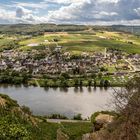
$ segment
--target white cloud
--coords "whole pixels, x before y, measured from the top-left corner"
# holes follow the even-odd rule
[[[115,12],[110,12],[110,13],[103,11],[99,12],[99,13],[94,15],[95,18],[97,19],[101,19],[109,17],[115,16],[119,15]]]
[[[35,3],[31,2],[13,2],[13,6],[19,7],[20,6],[28,8],[33,8],[40,9],[44,9],[48,7],[48,6],[49,5],[44,2]]]
[[[32,13],[32,11],[24,8],[25,7],[19,6],[16,8],[16,17],[21,18],[24,16],[25,16]]]
[[[9,23],[12,22],[10,23],[14,23],[15,19],[15,12],[3,9],[3,7],[0,7],[0,21],[5,21]]]
[[[140,7],[136,9],[134,9],[134,10],[139,17],[140,15]]]
[[[80,23],[86,23],[86,22],[90,23],[101,22],[105,23],[106,22],[107,24],[112,22],[118,22],[122,23],[122,21],[131,21],[135,21],[140,19],[139,10],[138,6],[140,6],[140,0],[135,0],[128,2],[128,0],[86,0],[76,1],[72,3],[71,4],[72,0],[71,0],[69,5],[66,5],[57,10],[50,11],[48,15],[48,21],[59,22],[59,23],[63,22],[75,23],[75,22]],[[58,2],[65,3],[68,1],[66,0],[62,0]],[[56,2],[59,0],[50,0]],[[135,11],[132,9],[136,9]]]
[[[96,1],[99,3],[117,3],[121,0],[100,0]]]
[[[10,21],[10,20],[16,22],[38,23],[44,22],[65,23],[87,24],[85,23],[91,24],[140,24],[140,0],[132,0],[128,2],[128,0],[43,0],[37,3],[31,2],[24,3],[26,2],[13,2],[13,4],[9,5],[9,9],[7,10],[7,9],[3,7],[3,11],[0,7],[0,21],[1,23],[2,19]],[[15,10],[10,10],[11,6]],[[55,8],[52,7],[55,5]]]
[[[91,1],[89,0],[45,0],[46,3],[55,3],[62,4],[66,4],[79,3],[80,2],[81,3],[87,1]]]

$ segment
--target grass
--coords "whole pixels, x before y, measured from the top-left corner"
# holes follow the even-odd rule
[[[9,45],[13,40],[12,39],[4,38],[2,39],[0,39],[0,52],[2,50],[11,48],[11,46]]]
[[[83,52],[97,52],[101,51],[105,48],[113,48],[122,50],[128,53],[139,53],[140,55],[140,48],[139,46],[140,42],[139,38],[133,35],[126,34],[122,33],[112,32],[107,32],[99,33],[101,32],[96,32],[96,35],[89,33],[82,34],[80,33],[70,33],[65,35],[61,34],[55,34],[57,35],[51,34],[46,35],[48,36],[39,36],[24,40],[19,43],[21,45],[20,49],[27,50],[38,49],[42,46],[35,47],[31,47],[27,46],[28,44],[35,43],[42,43],[46,45],[47,46],[56,46],[56,44],[63,46],[63,50],[64,52],[68,51],[73,54],[80,54]],[[58,40],[58,42],[56,43],[52,42],[54,41],[52,40],[57,38]],[[100,36],[104,36],[105,37],[109,39],[104,39],[100,38]],[[128,42],[132,40],[133,44],[129,44]],[[45,40],[47,40],[50,42],[45,42]],[[40,48],[41,49],[39,50],[43,49],[45,48]]]
[[[70,137],[70,140],[82,140],[82,135],[87,133],[92,132],[92,124],[87,122],[81,122],[75,123],[63,122],[62,125],[62,131]]]
[[[51,123],[43,122],[38,125],[38,128],[31,129],[31,133],[32,139],[36,139],[37,137],[37,140],[56,140],[57,136],[57,131],[60,127],[62,131],[63,132],[67,135],[69,136],[70,140],[82,140],[82,135],[88,133],[92,131],[92,124],[88,122],[79,122],[75,123],[67,122],[62,122],[61,124],[53,123]]]
[[[33,140],[56,140],[57,136],[57,131],[60,126],[60,125],[56,123],[51,123],[43,122],[38,125],[38,128],[35,129],[35,128],[31,130],[31,135]]]

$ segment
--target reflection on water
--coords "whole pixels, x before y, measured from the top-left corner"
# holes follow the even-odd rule
[[[2,85],[4,86],[0,86],[0,93],[4,93],[8,95],[14,99],[17,100],[20,105],[24,105],[28,106],[32,110],[34,114],[41,115],[47,115],[57,113],[65,115],[69,117],[71,117],[76,114],[81,113],[83,117],[87,117],[89,116],[96,111],[105,110],[111,109],[112,107],[111,106],[107,106],[107,104],[111,99],[111,94],[113,90],[111,88],[107,89],[102,88],[86,87],[82,87],[62,88],[46,88],[34,87],[12,86]]]

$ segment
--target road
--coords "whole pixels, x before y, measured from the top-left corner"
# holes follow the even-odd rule
[[[52,123],[59,123],[59,124],[63,122],[69,122],[73,123],[84,122],[90,122],[90,121],[76,120],[71,120],[57,119],[47,119],[47,122]]]
[[[126,62],[129,63],[130,67],[131,65],[132,71],[130,72],[136,72],[137,70],[135,66],[133,65],[132,64],[129,60],[125,59]]]

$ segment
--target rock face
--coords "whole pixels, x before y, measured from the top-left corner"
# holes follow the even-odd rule
[[[60,130],[62,129],[58,129],[57,132],[57,140],[69,140],[69,137]]]
[[[95,119],[96,122],[94,124],[94,130],[96,131],[98,131],[102,128],[107,126],[105,125],[107,125],[113,121],[114,118],[115,117],[107,114],[104,114],[100,113]]]
[[[106,126],[112,122],[113,122],[114,116],[108,115],[109,114],[104,114],[100,113],[95,119],[94,128],[94,132],[92,133],[87,134],[83,135],[82,140],[108,140],[108,138],[106,134],[108,133],[105,128],[106,128]]]
[[[1,97],[0,98],[0,107],[5,107],[6,103],[6,100]]]
[[[95,120],[96,120],[97,124],[98,122],[103,123],[111,123],[113,121],[114,117],[110,115],[106,114],[102,114],[102,113],[98,115]]]
[[[89,132],[88,134],[84,134],[82,138],[82,140],[92,140],[91,134]]]

